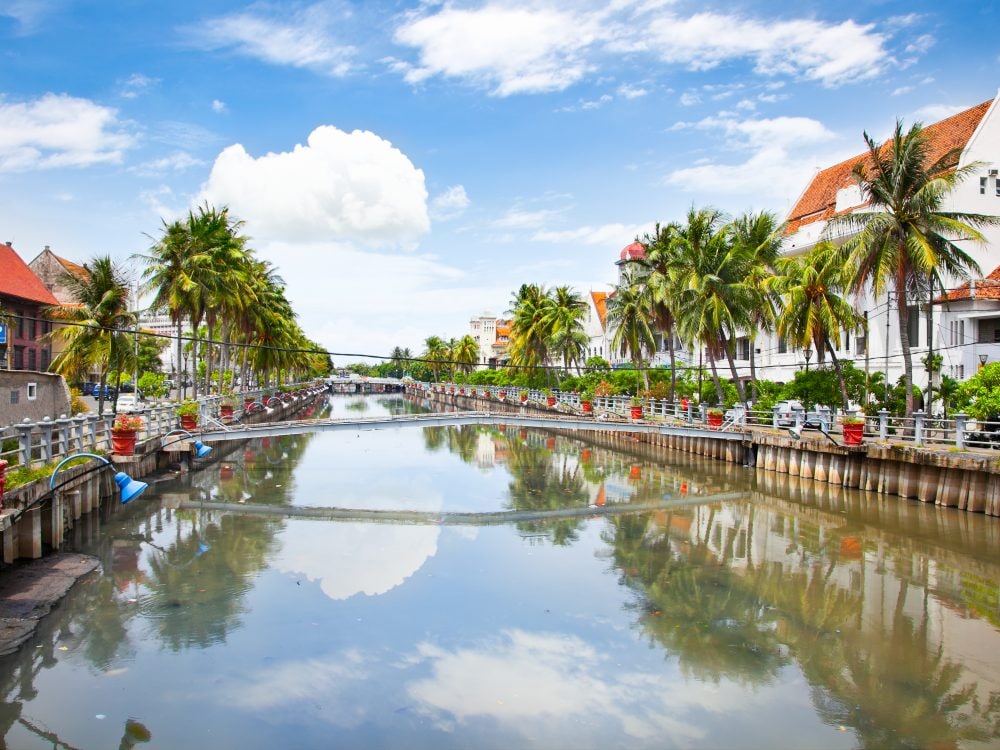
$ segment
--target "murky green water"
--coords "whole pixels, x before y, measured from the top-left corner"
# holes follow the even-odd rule
[[[678,454],[655,461],[639,444],[624,452],[545,433],[414,427],[388,431],[322,433],[249,443],[206,471],[158,482],[141,499],[109,516],[93,539],[78,525],[75,546],[102,558],[104,572],[85,579],[19,654],[0,662],[4,693],[0,721],[7,748],[309,748],[996,747],[1000,742],[1000,522],[947,510],[808,486]],[[655,511],[476,527],[365,523],[170,509],[182,499],[224,500],[231,503],[436,510],[533,510],[663,502]],[[334,397],[336,413],[370,416],[414,408],[399,398]]]

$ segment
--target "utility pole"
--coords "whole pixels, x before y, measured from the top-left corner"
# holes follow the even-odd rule
[[[864,408],[867,409],[869,402],[870,356],[870,347],[869,328],[868,311],[866,308],[863,312],[864,338],[865,342],[865,393]]]
[[[887,292],[886,311],[886,334],[885,357],[885,408],[888,408],[889,378],[889,358],[890,328],[891,292]]]

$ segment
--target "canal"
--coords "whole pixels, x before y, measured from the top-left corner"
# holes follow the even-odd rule
[[[12,748],[773,748],[983,748],[1000,746],[1000,525],[995,519],[770,475],[683,454],[655,453],[638,443],[611,450],[584,438],[533,430],[413,426],[394,430],[315,433],[241,443],[204,471],[160,476],[139,500],[74,530],[70,548],[100,557],[103,569],[82,580],[18,653],[0,661],[2,746]],[[536,511],[528,520],[483,526],[349,521],[182,507],[200,501],[287,509],[325,507],[434,512]],[[375,416],[424,410],[400,396],[331,396],[316,416]],[[574,508],[580,515],[548,517],[545,512]]]

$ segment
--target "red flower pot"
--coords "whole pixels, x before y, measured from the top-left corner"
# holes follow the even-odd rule
[[[721,427],[723,422],[723,415],[721,414],[710,413],[707,415],[708,425],[710,429],[717,429]]]
[[[844,441],[846,445],[861,445],[863,440],[864,423],[846,423],[842,425]]]
[[[593,413],[593,407],[592,402],[588,401],[581,402],[582,409],[585,414]]]
[[[220,405],[220,416],[224,419],[232,419],[234,415],[234,407],[231,405]]]
[[[506,397],[506,391],[500,391],[499,394],[499,398],[500,400],[504,400]]]
[[[640,465],[632,465],[630,468],[630,478],[641,478],[641,469]]]
[[[546,447],[551,450],[555,448],[556,442],[555,438],[547,438],[546,441]]]
[[[133,429],[112,429],[112,453],[120,455],[134,455],[134,451],[136,443],[136,431]]]
[[[521,394],[520,395],[520,400],[523,404],[523,402],[527,402],[528,398],[528,397],[527,393],[523,393]]]
[[[244,407],[243,405],[244,410],[246,410],[256,401],[252,398],[245,398],[244,401]]]
[[[633,420],[638,420],[642,419],[643,413],[643,408],[640,404],[640,406],[632,406],[630,409],[630,415]]]
[[[181,415],[180,418],[181,428],[191,432],[197,428],[198,420],[197,415]]]
[[[547,403],[548,407],[553,408],[556,404],[556,397],[552,396],[548,397],[547,398]]]

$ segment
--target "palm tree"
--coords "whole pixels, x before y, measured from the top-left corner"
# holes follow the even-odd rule
[[[443,339],[437,336],[430,336],[424,341],[425,349],[423,357],[427,360],[434,374],[435,381],[439,381],[441,365],[448,359],[447,346]]]
[[[568,371],[572,363],[576,363],[578,368],[584,359],[589,341],[583,327],[583,321],[587,311],[587,305],[581,295],[568,286],[559,286],[550,291],[543,322],[549,333],[548,349],[562,356],[564,368]]]
[[[460,339],[453,342],[451,348],[451,359],[458,369],[467,374],[472,372],[479,360],[479,345],[471,335],[467,334]]]
[[[826,352],[830,353],[841,388],[843,408],[848,409],[849,401],[840,361],[835,354],[841,343],[841,332],[853,332],[862,325],[861,318],[850,303],[839,294],[848,281],[838,249],[828,242],[817,244],[807,255],[782,259],[777,262],[778,275],[768,280],[768,285],[781,294],[781,310],[777,319],[777,333],[800,347],[816,349],[818,362],[822,363]]]
[[[645,237],[646,252],[644,258],[633,260],[644,272],[640,278],[649,288],[652,304],[652,316],[656,330],[660,332],[667,346],[671,373],[670,400],[674,400],[676,389],[676,353],[675,349],[676,327],[679,314],[677,305],[680,295],[677,287],[678,253],[674,241],[682,227],[674,221],[663,227],[656,225],[653,235]]]
[[[998,217],[941,210],[951,191],[980,165],[976,164],[956,167],[962,149],[954,148],[932,162],[929,140],[921,124],[916,123],[904,134],[901,121],[897,121],[893,134],[885,144],[877,144],[866,132],[864,136],[869,152],[854,167],[853,174],[866,206],[865,210],[833,218],[825,231],[831,234],[845,229],[856,233],[843,245],[847,263],[853,274],[851,290],[859,294],[868,284],[877,297],[891,290],[896,294],[900,343],[903,354],[907,417],[911,416],[914,408],[911,345],[908,330],[910,293],[913,288],[939,280],[942,272],[956,278],[965,278],[980,271],[975,261],[956,243],[962,239],[984,244],[985,240],[977,228],[996,225],[1000,221]]]
[[[544,286],[533,284],[523,284],[512,299],[510,313],[513,317],[508,348],[511,364],[533,371],[546,363],[549,352],[548,346],[551,332],[546,321],[550,305],[550,300]]]
[[[655,345],[655,340],[652,328],[652,305],[648,287],[638,283],[637,274],[633,269],[624,273],[621,281],[607,301],[607,314],[608,324],[615,329],[611,343],[611,349],[623,356],[628,356],[636,369],[641,371],[645,390],[649,389],[648,373],[643,365],[644,356],[652,352]]]
[[[129,311],[129,282],[122,270],[112,262],[109,256],[102,256],[85,265],[86,275],[65,274],[62,281],[75,303],[49,307],[46,311],[55,321],[68,324],[56,329],[49,335],[65,342],[65,349],[52,363],[53,371],[70,377],[95,365],[100,369],[100,385],[98,399],[98,414],[103,414],[104,400],[104,387],[111,367],[121,370],[130,365],[133,356],[133,348],[127,332],[135,327],[137,320],[135,312]]]

